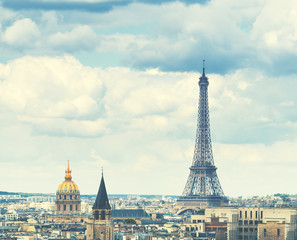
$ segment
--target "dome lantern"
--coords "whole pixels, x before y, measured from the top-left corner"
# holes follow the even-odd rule
[[[65,180],[67,180],[71,181],[72,177],[71,174],[71,170],[69,168],[69,159],[68,162],[67,169],[65,171]]]

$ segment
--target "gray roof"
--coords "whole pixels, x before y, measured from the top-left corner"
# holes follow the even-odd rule
[[[111,210],[111,217],[114,218],[148,218],[149,216],[144,209],[118,209],[116,210]]]
[[[111,209],[108,198],[106,189],[104,179],[102,174],[102,176],[100,186],[97,195],[96,200],[93,206],[93,209]]]

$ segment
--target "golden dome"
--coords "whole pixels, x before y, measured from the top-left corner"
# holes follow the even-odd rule
[[[75,182],[72,181],[71,178],[72,180],[71,174],[71,170],[69,168],[69,159],[68,161],[68,165],[66,170],[65,171],[65,180],[60,184],[58,188],[57,193],[79,193],[79,191],[78,187]]]

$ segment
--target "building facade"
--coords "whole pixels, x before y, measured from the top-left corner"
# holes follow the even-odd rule
[[[80,214],[81,212],[81,205],[80,192],[78,188],[78,187],[74,181],[72,181],[71,171],[69,168],[69,162],[68,160],[68,165],[66,170],[65,171],[65,180],[60,184],[56,193],[55,208],[55,214],[60,214],[71,215]]]
[[[297,240],[297,210],[292,208],[264,208],[250,207],[252,208],[244,207],[235,208],[227,207],[220,207],[218,208],[209,208],[205,209],[205,214],[199,215],[191,215],[184,224],[182,228],[188,231],[214,231],[218,234],[216,239],[221,240],[286,240]]]

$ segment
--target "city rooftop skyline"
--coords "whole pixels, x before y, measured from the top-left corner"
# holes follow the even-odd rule
[[[19,0],[1,0],[0,5],[0,110],[0,190],[14,192],[55,192],[63,178],[69,159],[73,179],[83,194],[95,194],[101,177],[101,167],[104,167],[105,182],[109,194],[148,194],[181,195],[188,175],[194,152],[199,92],[198,83],[202,70],[202,59],[206,60],[206,74],[209,79],[209,89],[210,126],[214,159],[221,185],[226,196],[242,196],[281,193],[295,193],[297,165],[297,94],[297,50],[296,1],[256,0],[241,2],[234,0],[191,1],[153,0],[84,1],[74,0],[28,0],[25,4]]]

